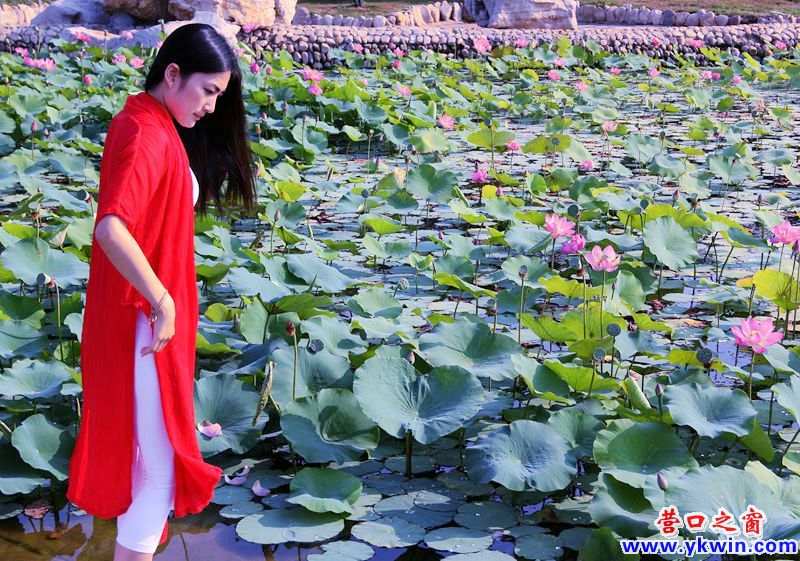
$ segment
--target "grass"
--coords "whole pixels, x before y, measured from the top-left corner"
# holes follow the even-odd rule
[[[746,0],[616,0],[581,0],[581,5],[614,6],[629,4],[635,7],[643,6],[654,9],[694,12],[700,9],[710,10],[717,14],[737,15],[765,15],[775,12],[794,14],[800,14],[800,0],[771,0],[767,2],[763,0],[750,1]]]
[[[323,0],[298,0],[298,7],[304,7],[313,13],[323,15],[335,15],[340,14],[344,16],[351,16],[355,17],[362,16],[386,15],[392,12],[401,11],[406,8],[418,4],[432,4],[437,0],[412,0],[408,1],[386,0],[364,0],[362,7],[355,7],[352,2],[344,0],[339,1]]]

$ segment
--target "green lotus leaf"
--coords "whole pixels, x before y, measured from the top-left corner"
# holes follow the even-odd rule
[[[291,400],[311,395],[324,388],[334,387],[348,389],[352,388],[352,373],[347,359],[327,351],[325,345],[321,351],[314,353],[306,346],[297,348],[297,363],[295,380],[295,353],[294,346],[286,346],[273,351],[270,359],[276,364],[273,372],[274,378],[272,384],[272,397],[282,410]]]
[[[359,479],[349,474],[330,468],[323,468],[305,467],[291,480],[288,502],[301,505],[314,512],[350,513],[362,490],[362,485]]]
[[[219,374],[204,377],[195,382],[194,405],[196,423],[200,424],[206,421],[220,424],[221,434],[211,437],[196,431],[200,449],[205,457],[229,450],[240,454],[245,453],[257,443],[261,432],[268,419],[266,412],[261,414],[255,426],[251,423],[259,404],[259,392],[251,385],[229,374]]]
[[[378,547],[409,547],[415,545],[425,538],[425,529],[402,518],[386,517],[376,521],[368,521],[357,524],[351,529],[352,536]]]
[[[419,347],[431,365],[436,366],[456,365],[465,368],[479,377],[488,377],[493,380],[500,381],[515,377],[511,356],[522,353],[520,346],[509,336],[495,333],[487,323],[459,320],[451,323],[439,323],[431,332],[421,335],[419,339]]]
[[[378,443],[380,433],[377,425],[365,415],[353,393],[348,390],[336,388],[325,388],[310,396],[299,398],[288,403],[281,416],[280,423],[286,437],[306,460],[311,462],[346,461],[358,459],[365,450],[375,448]]]
[[[691,468],[698,466],[697,462],[680,439],[668,425],[657,422],[638,422],[628,419],[611,420],[607,427],[597,434],[593,447],[593,456],[599,467],[619,481],[635,487],[642,487],[647,479],[656,476],[658,472],[672,467]]]
[[[338,535],[344,528],[344,521],[337,514],[312,512],[304,508],[292,508],[290,509],[272,509],[249,515],[239,521],[236,525],[236,532],[238,536],[247,541],[259,544],[284,544],[288,542],[309,543],[324,541]]]
[[[465,452],[465,464],[470,477],[482,483],[495,481],[512,490],[519,491],[530,489],[547,492],[563,489],[570,483],[577,469],[571,443],[553,428],[543,423],[527,420],[519,420],[511,423],[479,438],[474,446],[467,448]]]
[[[667,409],[676,424],[689,426],[701,436],[715,438],[726,432],[739,436],[745,436],[751,432],[753,423],[757,413],[748,396],[740,389],[713,386],[703,387],[695,383],[670,385],[665,389],[664,394]]]
[[[52,277],[60,288],[80,287],[88,276],[89,272],[88,264],[82,261],[73,253],[55,250],[42,238],[38,237],[23,238],[5,249],[0,256],[0,265],[9,271],[13,271],[14,276],[25,283],[31,285],[36,285],[38,274],[44,273]]]
[[[419,375],[406,359],[375,356],[367,360],[356,370],[353,385],[353,390],[364,412],[388,433],[396,437],[404,437],[409,430],[420,443],[429,443],[461,427],[463,423],[477,413],[484,400],[484,390],[479,380],[469,371],[457,366],[445,366],[435,367],[425,375]]]
[[[60,481],[66,480],[68,476],[70,458],[75,444],[75,440],[70,432],[65,428],[48,421],[43,414],[36,414],[28,417],[14,429],[11,435],[11,443],[25,462],[34,468],[47,471]]]
[[[40,398],[49,398],[59,394],[64,383],[73,380],[65,365],[58,361],[52,360],[46,363],[38,360],[22,359],[15,362],[11,368],[6,368],[4,373],[0,374],[0,395],[12,398],[16,396],[23,396],[29,399]]]
[[[454,188],[458,182],[458,178],[453,172],[445,170],[440,170],[430,164],[423,164],[418,167],[409,170],[407,176],[407,181],[408,191],[424,199],[431,199],[441,203],[447,203],[452,196]]]
[[[654,220],[648,221],[645,225],[643,232],[643,240],[646,246],[664,266],[670,269],[677,270],[695,261],[698,255],[697,245],[689,232],[675,221],[673,217],[665,216]]]
[[[343,291],[355,281],[343,274],[337,269],[324,263],[320,258],[312,254],[305,253],[303,254],[288,254],[285,256],[287,266],[292,274],[302,279],[307,283],[325,292],[333,294]]]

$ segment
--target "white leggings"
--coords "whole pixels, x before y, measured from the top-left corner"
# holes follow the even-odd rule
[[[137,309],[134,370],[135,386],[135,442],[136,452],[132,468],[132,502],[125,513],[117,517],[117,542],[129,549],[144,553],[155,553],[164,525],[170,512],[174,507],[175,482],[174,477],[174,452],[165,427],[157,371],[153,353],[141,356],[140,349],[151,344],[153,334],[152,328],[141,309]]]

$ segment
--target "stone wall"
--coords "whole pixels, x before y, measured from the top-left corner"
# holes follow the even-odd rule
[[[11,27],[28,25],[36,15],[47,7],[49,3],[45,2],[13,5],[3,4],[0,8],[0,26],[11,26]]]

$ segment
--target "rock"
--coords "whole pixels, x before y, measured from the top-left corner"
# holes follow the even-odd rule
[[[342,18],[341,26],[351,27],[352,26],[354,22],[354,18],[351,16],[346,16]]]
[[[673,26],[677,25],[676,22],[676,14],[672,9],[668,9],[663,11],[661,19],[659,25],[666,26]]]
[[[453,12],[453,7],[449,2],[445,0],[439,7],[440,15],[440,21],[449,21],[451,16]]]
[[[728,24],[728,19],[729,19],[727,15],[722,14],[720,15],[716,15],[714,19],[714,25],[719,26],[724,26]]]
[[[291,24],[295,15],[297,0],[274,0],[275,17],[274,24]]]
[[[715,13],[712,11],[704,11],[702,14],[698,13],[699,25],[702,26],[710,26],[714,25]]]
[[[103,2],[96,0],[55,0],[30,21],[30,25],[68,25],[75,24],[98,25],[107,25],[111,16],[105,11]]]
[[[413,21],[412,25],[417,26],[425,26],[426,24],[425,18],[423,15],[422,8],[419,4],[412,7],[411,12],[413,17]]]
[[[461,3],[455,2],[452,6],[452,20],[456,22],[462,22],[462,14],[463,12]]]
[[[638,20],[639,10],[637,9],[630,9],[626,14],[624,23],[631,24],[637,24]]]
[[[128,14],[117,12],[109,16],[108,25],[112,30],[121,31],[135,27],[136,23],[133,17]]]
[[[488,8],[488,18],[487,27],[499,29],[514,28],[571,29],[577,29],[577,21],[576,14],[579,0],[495,0]]]
[[[322,25],[324,25],[328,26],[332,25],[333,20],[333,16],[328,14],[329,15],[324,15],[322,18]]]
[[[688,26],[697,26],[699,23],[699,17],[698,13],[692,13],[687,16],[687,17],[685,21],[685,25]]]
[[[686,25],[686,20],[688,19],[689,13],[684,11],[680,11],[675,13],[675,25],[678,26],[682,26]]]
[[[179,20],[191,19],[199,12],[207,12],[216,14],[224,20],[255,26],[268,26],[277,23],[288,23],[293,21],[297,0],[169,0],[165,2],[161,0],[104,0],[108,10],[127,13],[137,19],[148,21],[172,17]]]
[[[386,26],[387,21],[385,17],[381,15],[375,15],[372,22],[372,27],[382,27]]]
[[[618,8],[615,6],[605,7],[606,21],[610,23],[615,23],[616,21],[616,12]]]
[[[606,14],[605,10],[601,7],[594,7],[594,12],[592,18],[592,22],[606,22]]]
[[[438,7],[434,5],[428,5],[427,7],[432,19],[432,23],[438,23],[440,20],[440,12]]]
[[[645,7],[646,8],[640,8],[639,12],[638,17],[637,23],[641,25],[645,25],[649,23],[651,10]]]
[[[390,15],[385,19],[387,19],[387,23],[390,25],[396,25],[397,23],[397,16],[395,15]]]
[[[238,25],[232,24],[221,18],[215,13],[197,11],[193,19],[167,22],[164,27],[167,37],[176,29],[190,23],[205,23],[211,25],[222,35],[233,42],[240,29]],[[136,46],[151,47],[161,40],[161,25],[157,24],[146,28],[131,30],[132,36],[131,40],[120,37],[114,37],[108,40],[106,47],[112,51],[121,46]]]
[[[728,25],[739,25],[741,22],[741,17],[738,15],[733,15],[728,18]]]
[[[421,15],[424,24],[428,25],[433,23],[433,19],[429,9],[427,5],[419,5],[419,11]]]
[[[296,9],[294,18],[292,20],[292,25],[304,25],[309,23],[311,19],[311,14],[307,8],[302,6]]]
[[[651,11],[649,20],[649,24],[655,26],[660,25],[662,18],[663,14],[661,10],[655,9]]]

